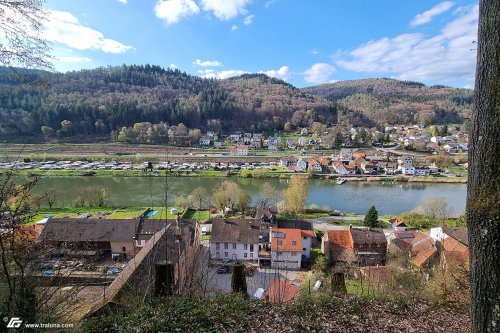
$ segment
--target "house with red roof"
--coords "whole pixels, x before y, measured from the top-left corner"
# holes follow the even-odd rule
[[[399,230],[405,230],[409,227],[404,223],[404,221],[397,217],[389,220],[389,222],[391,225],[390,229]]]
[[[438,252],[434,240],[421,231],[415,230],[396,230],[389,235],[389,245],[396,251],[407,254],[410,258],[410,263],[419,268],[425,268],[430,266],[434,258],[436,258]]]
[[[387,240],[382,230],[373,228],[355,228],[349,227],[348,229],[332,230],[328,231],[323,237],[321,247],[322,251],[328,259],[333,259],[337,261],[354,263],[361,266],[378,265],[385,265],[387,249]]]
[[[446,265],[462,264],[468,261],[469,257],[469,244],[467,227],[437,227],[430,230],[430,237],[436,240],[437,246],[441,253],[442,259]]]
[[[301,268],[304,262],[309,262],[312,239],[315,236],[312,230],[289,229],[283,228],[271,228],[270,234],[271,252],[271,267],[286,269],[297,270]]]
[[[323,167],[319,159],[314,157],[309,160],[308,165],[309,170],[310,170],[317,173],[323,172]]]
[[[274,303],[284,303],[289,302],[295,300],[298,295],[300,291],[300,287],[291,283],[280,277],[273,280],[264,294],[264,298]]]

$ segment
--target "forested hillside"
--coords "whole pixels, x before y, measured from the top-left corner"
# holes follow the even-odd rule
[[[164,69],[158,66],[127,66],[123,65],[61,74],[21,69],[0,68],[0,138],[7,139],[33,136],[41,139],[46,138],[84,136],[90,137],[123,138],[135,137],[132,132],[136,129],[146,138],[138,138],[136,142],[164,143],[175,137],[189,137],[190,143],[194,143],[202,131],[210,129],[218,131],[241,130],[261,132],[310,126],[314,121],[330,125],[338,122],[358,126],[372,126],[399,123],[419,123],[428,124],[461,123],[468,114],[472,104],[472,90],[436,86],[428,87],[420,83],[383,79],[372,79],[341,82],[299,89],[286,82],[260,74],[247,74],[224,80],[205,79],[187,74],[178,70]]]
[[[434,124],[461,123],[469,115],[473,100],[473,91],[469,89],[460,89],[441,86],[427,86],[421,83],[410,81],[403,81],[392,79],[382,78],[380,79],[369,79],[345,81],[304,88],[304,92],[318,95],[334,102],[348,111],[339,115],[339,121],[347,121],[354,122],[367,121],[373,124],[418,123],[427,125]]]
[[[158,129],[168,130],[167,126],[182,124],[188,128],[224,130],[236,129],[249,130],[264,130],[281,129],[296,111],[313,110],[310,122],[317,120],[331,123],[336,121],[336,113],[330,102],[320,96],[309,96],[298,89],[280,80],[272,79],[264,75],[247,75],[224,81],[220,81],[192,76],[178,70],[163,69],[158,66],[126,66],[102,68],[57,74],[44,73],[37,71],[2,69],[0,73],[0,135],[5,137],[38,134],[42,133],[46,136],[103,135],[145,122],[159,125]]]

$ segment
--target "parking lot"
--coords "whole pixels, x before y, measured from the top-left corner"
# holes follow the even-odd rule
[[[276,278],[280,276],[289,281],[300,284],[304,273],[299,271],[288,271],[266,268],[267,269],[257,268],[254,275],[247,277],[247,284],[248,294],[253,297],[258,288],[262,288],[266,290],[271,282]],[[223,274],[217,274],[217,267],[210,267],[208,277],[208,290],[214,292],[228,293],[231,292],[231,273]]]

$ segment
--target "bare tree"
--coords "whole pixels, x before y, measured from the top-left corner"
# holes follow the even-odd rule
[[[447,201],[444,197],[430,197],[432,198],[425,199],[417,209],[421,213],[424,215],[439,219],[445,219],[451,215],[451,209]]]
[[[202,210],[202,203],[207,200],[208,196],[208,194],[205,188],[201,187],[196,187],[190,195],[195,202],[198,203],[198,209]]]
[[[48,12],[42,8],[46,0],[0,0],[0,64],[7,66],[16,66],[49,70],[53,70],[50,53],[51,47],[50,43],[42,37],[42,33],[45,22],[48,20]]]
[[[474,108],[472,114],[470,124],[469,173],[467,193],[467,220],[470,245],[470,268],[472,303],[472,329],[474,333],[485,332],[498,332],[500,325],[500,203],[500,160],[498,156],[500,152],[500,141],[498,137],[498,130],[500,126],[500,2],[496,0],[481,0],[479,6],[479,26]]]
[[[258,205],[259,207],[266,208],[276,206],[279,198],[279,193],[275,187],[270,183],[269,182],[265,182],[262,186],[260,190],[260,199]]]

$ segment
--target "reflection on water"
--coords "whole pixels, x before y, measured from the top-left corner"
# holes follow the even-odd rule
[[[395,214],[415,209],[425,198],[440,196],[445,197],[452,208],[454,214],[461,214],[465,209],[466,186],[462,184],[417,184],[386,182],[347,182],[342,185],[337,185],[333,180],[315,179],[308,182],[309,199],[308,204],[315,204],[321,207],[327,206],[341,211],[364,214],[371,205],[375,205],[381,215]],[[44,177],[34,191],[39,194],[54,190],[61,205],[72,205],[73,194],[78,187],[100,184],[109,188],[111,204],[115,206],[137,206],[162,205],[164,200],[164,179],[160,177]],[[174,202],[177,195],[189,195],[196,187],[204,187],[209,191],[226,178],[196,177],[180,177],[175,179],[174,184],[168,196],[170,202]],[[266,179],[230,178],[251,193],[253,200],[257,200],[260,187],[265,182],[270,182],[277,188],[281,190],[287,187],[288,179]]]

